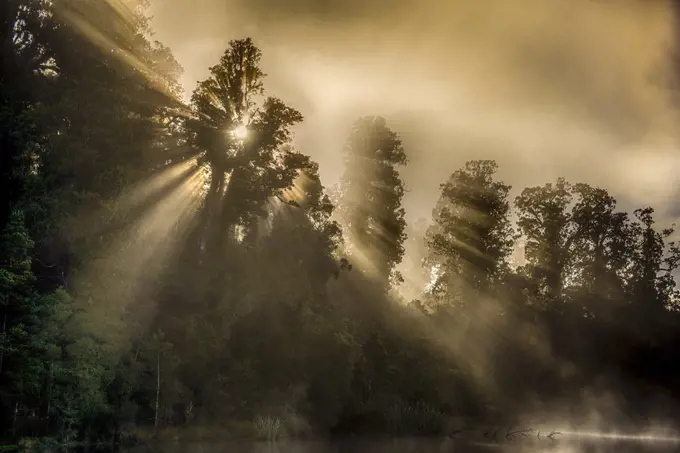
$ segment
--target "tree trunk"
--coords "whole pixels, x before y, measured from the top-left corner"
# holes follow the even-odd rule
[[[12,437],[15,438],[16,436],[16,425],[18,414],[18,413],[19,401],[15,402],[15,406],[13,415],[12,428]]]
[[[160,351],[157,356],[157,386],[156,390],[155,409],[154,425],[154,429],[158,429],[159,409],[160,384]]]
[[[3,312],[3,316],[2,325],[0,328],[0,334],[5,334],[6,330],[7,312],[7,308],[5,305]],[[4,348],[0,350],[0,375],[2,375],[3,370],[4,352]]]

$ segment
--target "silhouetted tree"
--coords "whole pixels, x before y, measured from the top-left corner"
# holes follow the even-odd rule
[[[404,185],[398,173],[398,167],[406,165],[407,159],[401,141],[396,133],[389,129],[384,118],[378,117],[363,117],[356,121],[344,148],[346,167],[346,171],[341,181],[339,209],[346,225],[346,237],[348,241],[348,251],[354,262],[387,285],[391,281],[397,283],[402,282],[402,277],[396,270],[396,265],[401,262],[404,252],[403,243],[406,238],[405,227],[405,212],[401,205],[404,192]]]
[[[508,272],[508,259],[514,244],[513,231],[509,217],[510,206],[507,198],[511,187],[494,179],[498,164],[492,161],[469,161],[464,168],[453,173],[447,182],[441,185],[441,196],[433,213],[433,224],[427,232],[429,254],[426,265],[432,269],[433,277],[428,289],[433,302],[462,307],[467,303],[471,303],[481,295],[490,293]]]
[[[515,201],[518,212],[518,228],[524,239],[524,251],[526,263],[521,270],[529,276],[534,284],[540,301],[557,301],[564,295],[565,279],[570,269],[573,258],[570,252],[575,238],[575,233],[568,208],[572,202],[571,186],[563,179],[559,179],[555,184],[549,183],[542,187],[525,188]]]
[[[263,203],[292,186],[300,171],[312,165],[308,157],[294,151],[290,143],[292,126],[302,121],[303,117],[299,112],[273,97],[264,98],[263,73],[259,67],[261,52],[250,39],[232,41],[218,65],[211,67],[211,77],[199,84],[192,96],[192,104],[196,117],[188,123],[190,142],[204,153],[211,170],[211,185],[209,197],[220,199],[216,237],[225,237],[225,233],[234,228],[249,228],[258,216],[263,215]]]

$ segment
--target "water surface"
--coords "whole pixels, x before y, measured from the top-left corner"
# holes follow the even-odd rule
[[[395,439],[393,440],[359,440],[328,442],[314,441],[246,442],[176,442],[141,445],[120,451],[123,453],[454,453],[638,453],[680,452],[680,443],[669,442],[596,440],[586,440],[563,439],[552,441],[548,440],[522,439],[506,442],[475,442],[446,439]],[[111,450],[92,450],[88,453],[97,453]],[[67,453],[84,453],[84,450],[74,450]]]

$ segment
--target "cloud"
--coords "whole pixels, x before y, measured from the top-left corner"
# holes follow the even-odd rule
[[[384,114],[404,139],[412,163],[403,173],[410,189],[406,202],[410,220],[429,214],[438,194],[438,184],[467,159],[494,158],[500,162],[503,178],[515,186],[541,184],[560,175],[603,186],[630,202],[658,205],[662,210],[670,207],[674,170],[680,162],[674,128],[676,120],[667,88],[662,83],[669,72],[668,59],[674,35],[669,1],[525,0],[415,0],[339,1],[299,0],[158,0],[155,6],[157,36],[172,48],[187,70],[186,88],[207,75],[207,68],[217,60],[230,39],[250,35],[263,48],[268,90],[301,110],[308,120],[297,131],[298,147],[319,161],[326,184],[333,183],[342,171],[339,151],[352,119],[363,114]]]

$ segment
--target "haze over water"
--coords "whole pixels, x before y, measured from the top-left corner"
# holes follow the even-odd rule
[[[349,440],[333,442],[296,441],[286,442],[218,442],[174,443],[149,446],[138,446],[125,451],[125,453],[449,453],[453,452],[466,453],[604,453],[660,453],[677,451],[678,441],[656,441],[650,440],[642,441],[603,439],[580,439],[568,438],[552,441],[546,440],[538,441],[533,438],[499,442],[480,442],[456,441],[449,439],[403,439],[381,440]]]

